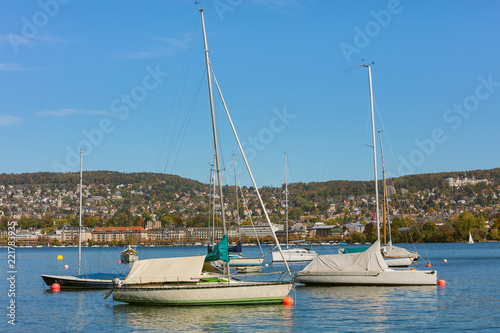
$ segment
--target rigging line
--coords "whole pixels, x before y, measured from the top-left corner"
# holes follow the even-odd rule
[[[192,36],[188,51],[184,60],[182,68],[181,73],[172,105],[171,112],[168,119],[167,123],[167,127],[165,130],[164,136],[160,153],[158,158],[156,170],[158,170],[160,161],[162,156],[167,136],[171,122],[172,115],[178,107],[180,110],[180,105],[183,98],[184,92],[184,88],[186,84],[188,70],[191,59],[193,52],[194,40],[196,39],[197,31],[199,30],[197,27],[198,19],[196,18],[191,35]],[[172,149],[172,144],[169,148],[169,153],[167,157],[167,165],[169,159],[170,153]],[[173,134],[175,131],[175,122],[174,124],[174,128],[172,132]],[[176,107],[177,103],[179,105]]]
[[[195,95],[191,102],[191,104],[188,109],[186,116],[181,127],[173,145],[173,146],[178,147],[174,160],[173,159],[172,174],[175,167],[179,154],[181,150],[184,139],[187,132],[187,129],[194,111],[195,106],[201,87],[203,80],[203,75],[199,82],[196,90]],[[169,160],[167,160],[164,170],[164,172],[166,171],[168,166]],[[173,153],[176,151],[174,150],[171,152]],[[180,138],[180,143],[178,142]]]
[[[257,242],[261,252],[263,258],[265,256],[263,252],[263,250],[257,234],[253,220],[250,213],[249,217],[254,233],[256,237]],[[244,206],[245,210],[248,210],[248,206],[245,200],[243,200],[245,198],[240,182],[238,181],[239,188],[241,195],[242,201]],[[241,227],[240,225],[239,227]]]
[[[336,115],[333,123],[333,127],[331,137],[330,144],[328,149],[326,158],[324,172],[323,170],[322,180],[325,180],[326,171],[328,167],[328,164],[333,144],[335,133],[336,126],[338,118],[339,117],[342,105],[343,99],[346,83],[347,75],[347,71],[344,76],[339,102]]]

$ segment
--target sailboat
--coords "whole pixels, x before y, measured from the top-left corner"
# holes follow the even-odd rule
[[[374,118],[372,84],[370,65],[360,65],[368,69],[371,113],[373,151],[376,207],[377,235],[377,241],[366,251],[360,253],[325,255],[320,255],[295,276],[294,281],[302,283],[316,285],[426,285],[436,285],[437,281],[437,271],[398,270],[389,268],[380,251],[380,228],[379,207],[376,152],[375,127]]]
[[[468,244],[474,244],[474,243],[470,230],[469,232],[469,237]]]
[[[305,262],[313,260],[318,254],[316,251],[305,248],[295,248],[291,249],[289,245],[288,229],[288,195],[287,166],[287,155],[285,152],[285,197],[286,215],[285,220],[286,242],[286,249],[282,250],[284,258],[279,251],[272,251],[272,262],[283,262],[286,258],[286,261],[291,262]]]
[[[82,193],[83,189],[83,173],[82,169],[83,155],[83,151],[81,148],[80,153],[80,180],[79,195],[80,199],[79,214],[78,260],[78,276],[62,276],[42,274],[42,277],[45,283],[50,287],[55,283],[59,284],[61,289],[108,289],[113,287],[113,278],[122,276],[118,274],[111,274],[101,273],[81,275],[81,245],[82,213],[82,205],[83,197]]]
[[[389,213],[387,195],[385,171],[386,166],[383,151],[381,132],[379,131],[379,136],[380,142],[382,166],[383,180],[383,219],[382,219],[384,231],[384,246],[381,247],[381,251],[384,258],[389,267],[407,267],[419,258],[419,254],[413,251],[409,251],[405,248],[394,246],[392,243],[391,228],[390,223],[388,217]],[[388,244],[385,243],[386,239],[386,225],[388,228],[389,240]]]
[[[131,239],[130,234],[132,232],[131,223],[131,213],[130,211],[129,218],[129,227],[128,231],[129,235],[128,234],[127,248],[121,252],[120,256],[120,260],[122,264],[128,264],[133,262],[139,259],[139,254],[136,250],[132,248],[130,243]],[[130,195],[130,199],[131,201],[131,193]],[[130,201],[130,205],[130,207],[132,203]]]
[[[239,240],[236,246],[233,247],[233,251],[229,254],[229,264],[231,267],[235,267],[238,273],[251,273],[260,272],[262,269],[263,256],[261,257],[244,257],[242,254],[242,250],[241,241]],[[237,178],[235,157],[233,153],[233,160],[235,179],[235,190],[237,222],[238,228],[240,227],[239,205],[238,194],[238,183]]]
[[[113,295],[113,300],[135,304],[160,305],[201,305],[224,304],[250,304],[281,303],[291,290],[294,282],[283,280],[287,275],[283,275],[276,281],[242,281],[230,277],[227,231],[225,220],[221,174],[212,88],[212,76],[217,86],[220,97],[238,145],[269,226],[271,223],[243,150],[219,87],[212,70],[209,57],[210,53],[208,49],[203,11],[200,7],[201,19],[203,34],[211,115],[215,157],[215,164],[218,182],[222,224],[224,235],[219,243],[208,256],[203,256],[141,260],[135,261],[129,274],[124,281],[115,280],[115,287]],[[223,261],[223,275],[204,270],[205,264],[219,260]],[[291,279],[291,273],[287,264],[288,275]],[[276,236],[272,230],[275,241],[278,243]]]

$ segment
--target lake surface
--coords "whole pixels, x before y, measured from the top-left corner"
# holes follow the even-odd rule
[[[0,287],[3,311],[0,324],[0,331],[31,332],[204,332],[345,332],[432,331],[444,332],[461,331],[486,332],[500,331],[500,243],[490,243],[476,243],[472,245],[462,243],[417,245],[417,249],[424,259],[429,258],[433,269],[438,270],[438,279],[444,279],[448,284],[444,287],[309,287],[297,285],[290,294],[296,302],[293,307],[277,305],[169,307],[153,306],[134,306],[103,298],[105,291],[65,291],[53,294],[44,284],[40,274],[73,275],[77,272],[78,248],[15,248],[15,273],[9,273],[7,248],[2,248],[0,258],[2,273]],[[125,266],[118,263],[120,247],[103,248],[83,248],[82,272],[120,272]],[[205,254],[205,247],[140,247],[140,259]],[[332,245],[313,246],[321,254],[337,253],[339,246]],[[270,264],[263,271],[284,271],[284,264],[272,264],[269,254],[264,262]],[[15,300],[15,326],[9,324],[9,301]],[[245,256],[260,255],[259,247],[252,246],[243,248]],[[8,281],[10,275],[15,275],[15,297],[8,294],[14,280]],[[417,268],[425,271],[427,262],[420,259]],[[298,272],[306,264],[292,264],[291,269]],[[64,260],[57,260],[57,255],[62,255]],[[270,247],[264,247],[264,252],[270,251]],[[413,247],[404,243],[409,250]]]

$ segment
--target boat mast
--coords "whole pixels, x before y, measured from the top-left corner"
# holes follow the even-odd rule
[[[371,66],[369,65],[361,65],[364,67],[368,68],[369,83],[370,103],[371,112],[372,134],[373,153],[374,167],[375,190],[376,208],[376,216],[377,234],[377,238],[380,242],[380,228],[379,205],[378,184],[377,169],[376,146],[376,142],[375,127],[374,118],[373,95],[372,87]]]
[[[287,155],[285,152],[285,198],[286,216],[286,243],[287,249],[289,249],[288,228],[288,195],[287,176]]]
[[[235,155],[236,154],[233,154],[234,175],[235,177],[235,186],[236,202],[237,220],[238,230],[239,240],[240,238],[240,228],[239,209],[238,190],[237,175],[236,168]]]
[[[387,188],[385,174],[386,165],[384,156],[381,136],[381,132],[379,130],[380,142],[381,153],[383,172],[384,204],[384,223],[386,223],[388,228],[389,241],[392,245],[391,226],[389,218],[389,210],[387,192]]]
[[[225,220],[224,206],[222,186],[220,168],[218,146],[216,126],[214,106],[212,88],[212,82],[210,66],[209,52],[207,42],[205,27],[203,12],[203,9],[200,8],[201,17],[203,33],[207,74],[210,104],[212,125],[213,131],[214,145],[215,155],[216,169],[218,180],[219,191],[221,208],[221,216],[223,228],[224,235],[227,235]]]
[[[82,217],[82,182],[83,174],[82,169],[83,153],[83,149],[81,149],[80,152],[80,194],[79,192],[80,197],[79,218],[79,237],[78,264],[78,275],[82,274],[81,273],[81,231],[82,225],[81,227]]]
[[[381,152],[381,159],[383,178],[383,216],[382,220],[384,233],[384,245],[386,245],[386,226],[387,222],[386,217],[387,219],[386,212],[386,199],[387,201],[386,194],[386,188],[385,167],[385,159],[384,161],[382,142],[381,135],[381,131],[378,131],[379,135],[380,146]],[[389,230],[389,236],[390,234],[390,228]]]
[[[273,238],[286,266],[288,274],[292,276],[289,266],[285,258],[281,247],[266,209],[259,190],[254,178],[247,159],[240,140],[238,136],[230,115],[226,104],[219,86],[216,79],[214,74],[214,80],[217,86],[220,97],[230,124],[234,135],[236,140],[249,175],[251,179],[254,188],[260,204],[264,212],[265,217],[268,224],[270,228]]]

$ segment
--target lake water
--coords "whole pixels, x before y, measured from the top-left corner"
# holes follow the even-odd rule
[[[462,331],[485,332],[500,331],[500,243],[478,243],[472,244],[454,243],[417,245],[417,249],[423,258],[429,258],[433,269],[438,270],[438,279],[444,279],[448,284],[444,287],[309,287],[296,285],[291,294],[295,301],[293,308],[281,305],[249,306],[164,307],[158,306],[134,306],[103,298],[105,291],[64,291],[53,294],[44,284],[39,274],[76,275],[78,248],[15,248],[15,273],[9,273],[7,249],[2,247],[0,259],[2,275],[0,286],[3,312],[1,318],[0,331],[37,332],[234,332],[348,332],[437,331],[441,332]],[[120,249],[115,247],[103,248],[83,248],[82,271],[99,272],[119,272],[124,265],[117,264]],[[205,247],[141,247],[140,258],[174,257],[189,255],[205,255]],[[338,246],[325,245],[313,247],[321,254],[337,253]],[[9,302],[15,300],[15,326],[8,324]],[[265,262],[270,264],[263,271],[284,270],[284,264],[272,264],[268,255]],[[261,254],[258,247],[244,247],[244,254],[248,256]],[[15,282],[15,297],[9,294],[10,282]],[[305,264],[293,264],[290,268],[298,272]],[[426,262],[420,260],[417,269],[425,269]],[[8,281],[10,275],[15,275],[15,280]],[[62,255],[64,260],[57,260],[57,255]],[[265,247],[264,252],[269,251],[270,247]],[[63,265],[70,265],[66,271]]]

